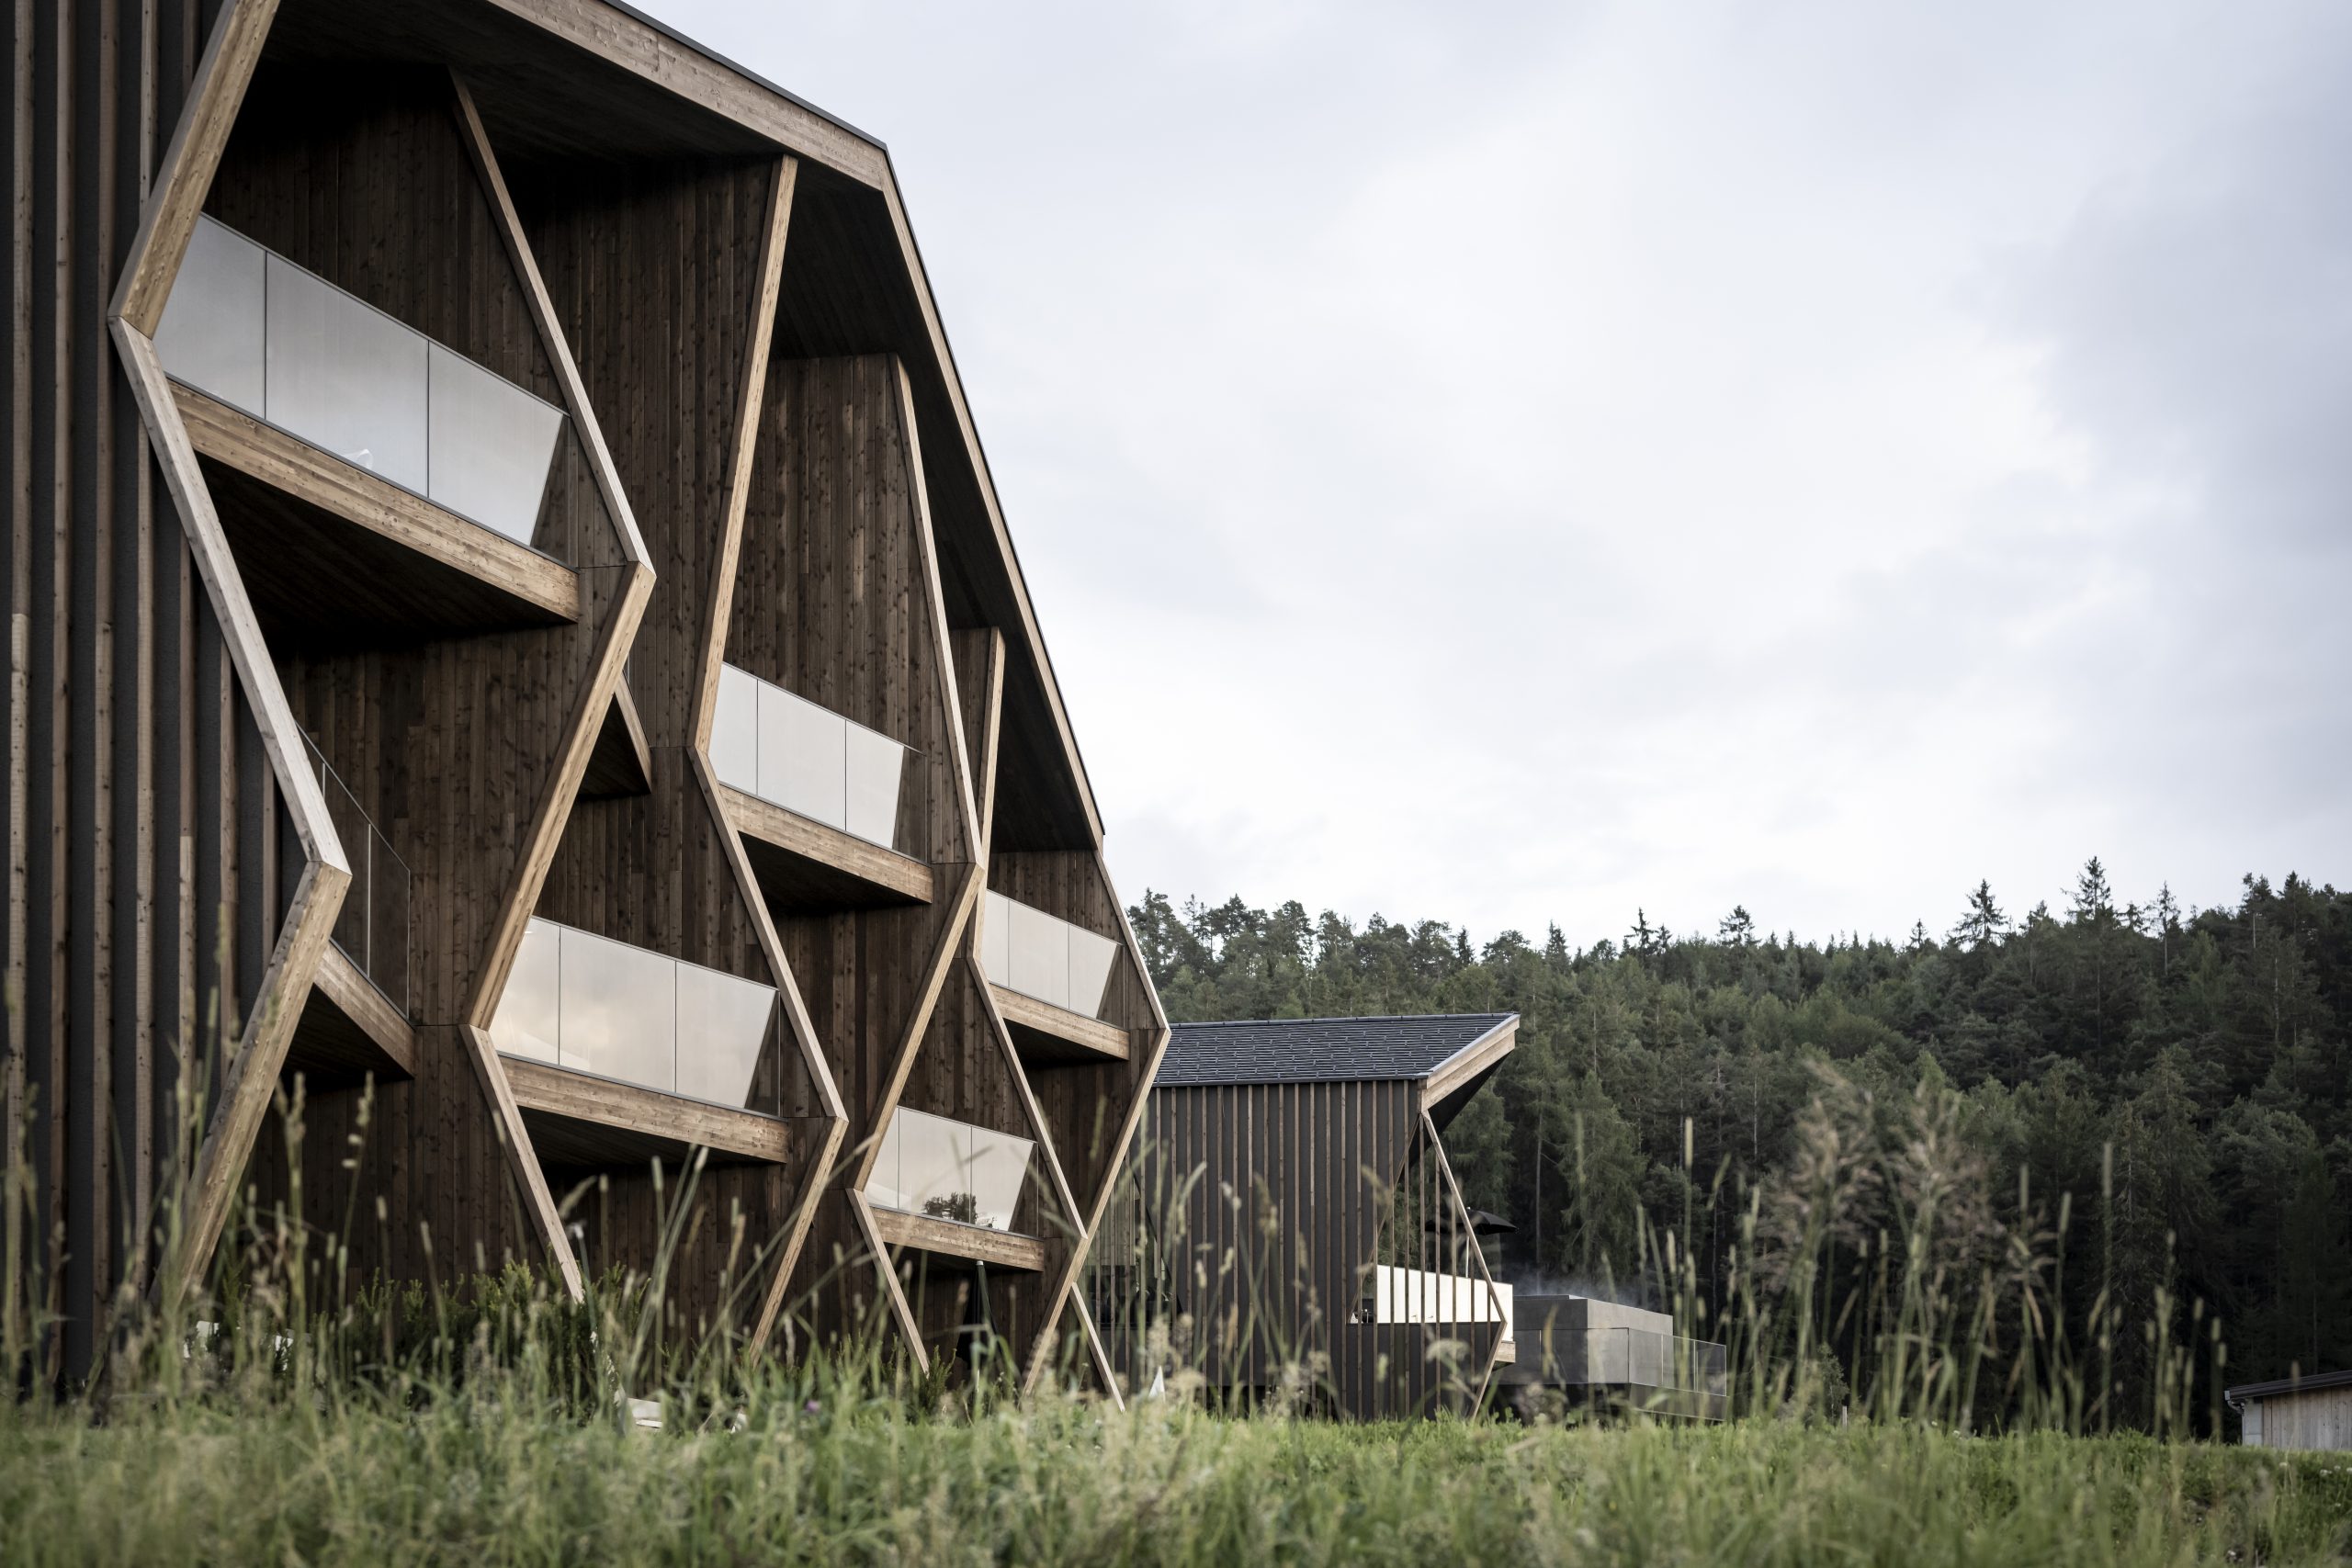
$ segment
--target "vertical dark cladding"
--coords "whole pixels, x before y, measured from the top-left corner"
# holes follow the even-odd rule
[[[185,1150],[180,1089],[214,1076],[219,1035],[232,1027],[275,937],[277,812],[260,750],[107,332],[107,309],[219,5],[180,0],[16,0],[6,15],[12,229],[6,342],[11,392],[5,446],[6,578],[9,598],[6,950],[7,1157],[29,1169],[33,1184],[12,1270],[29,1270],[61,1325],[40,1371],[73,1377],[88,1368],[119,1292],[148,1282],[162,1195]]]

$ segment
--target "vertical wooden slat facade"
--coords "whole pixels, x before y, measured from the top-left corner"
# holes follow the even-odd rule
[[[337,1286],[524,1262],[560,1272],[652,1267],[662,1225],[647,1158],[714,1149],[672,1265],[668,1303],[684,1332],[735,1331],[786,1349],[862,1321],[898,1323],[918,1362],[983,1327],[1012,1348],[1026,1384],[1085,1328],[1074,1288],[1168,1034],[1102,862],[1102,827],[887,158],[878,144],[602,0],[350,6],[322,0],[24,0],[9,7],[9,424],[0,457],[9,603],[6,1085],[8,1156],[33,1182],[6,1232],[11,1279],[39,1278],[46,1375],[78,1375],[124,1305],[196,1288],[243,1192],[326,1233],[357,1213]],[[200,212],[567,412],[536,531],[524,550],[167,376],[153,342]],[[778,987],[759,1126],[503,1060],[486,1032],[534,914]],[[916,760],[900,839],[929,895],[855,893],[862,863],[786,834],[715,777],[709,726],[721,659],[908,743]],[[1036,1244],[1019,1268],[884,1238],[860,1191],[872,1143],[901,1101],[1041,1142],[1015,1222]],[[1120,943],[1104,1022],[1125,1046],[1063,1053],[1007,1022],[978,964],[978,907],[995,887]],[[321,765],[410,869],[410,932],[388,991],[329,944],[370,850],[328,810]],[[300,1145],[268,1103],[301,1089]],[[853,1311],[822,1306],[823,1282],[854,1279]]]
[[[1197,1374],[1210,1390],[1245,1404],[1278,1400],[1365,1420],[1473,1408],[1482,1400],[1504,1338],[1503,1324],[1479,1310],[1493,1284],[1441,1141],[1442,1130],[1510,1048],[1515,1020],[1480,1045],[1476,1068],[1447,1078],[1360,1076],[1313,1081],[1181,1082],[1156,1087],[1089,1279],[1089,1294],[1119,1376],[1131,1385],[1159,1376]],[[1464,1280],[1450,1301],[1473,1303],[1472,1316],[1456,1321],[1373,1322],[1374,1270],[1382,1265]]]

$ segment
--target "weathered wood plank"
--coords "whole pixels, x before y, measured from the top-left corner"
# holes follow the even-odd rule
[[[867,1205],[878,1235],[887,1247],[914,1248],[987,1264],[990,1267],[1036,1272],[1046,1267],[1046,1246],[1037,1238]]]
[[[515,1101],[521,1108],[781,1164],[792,1156],[790,1124],[781,1119],[679,1097],[518,1058],[501,1057]]]
[[[567,621],[578,621],[582,614],[579,574],[559,562],[184,384],[173,383],[173,393],[195,450]]]

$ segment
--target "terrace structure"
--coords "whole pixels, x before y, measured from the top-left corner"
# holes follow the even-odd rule
[[[760,79],[606,0],[95,0],[17,8],[11,24],[14,226],[5,490],[10,593],[6,1156],[32,1175],[17,1268],[40,1280],[50,1372],[77,1375],[126,1302],[189,1300],[251,1199],[325,1237],[321,1291],[531,1264],[579,1294],[592,1273],[662,1269],[670,1325],[791,1354],[834,1333],[887,1333],[919,1364],[984,1341],[1029,1384],[1071,1343],[1106,1370],[1074,1290],[1167,1032],[1102,856],[1102,821],[884,147]]]
[[[1132,1388],[1191,1373],[1236,1404],[1293,1398],[1312,1408],[1364,1420],[1476,1407],[1513,1350],[1511,1288],[1495,1280],[1476,1216],[1465,1208],[1442,1135],[1515,1045],[1516,1013],[1178,1024],[1175,1028],[1120,1200],[1098,1247],[1090,1287],[1119,1375]]]

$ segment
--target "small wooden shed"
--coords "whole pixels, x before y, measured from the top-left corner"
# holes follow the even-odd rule
[[[1493,1280],[1476,1218],[1466,1209],[1441,1137],[1515,1044],[1516,1013],[1177,1024],[1162,1062],[1120,1206],[1101,1233],[1091,1295],[1114,1366],[1132,1387],[1190,1373],[1239,1403],[1279,1398],[1332,1413],[1373,1419],[1471,1406],[1484,1398],[1496,1365],[1510,1355],[1510,1290]]]
[[[2352,1451],[2352,1371],[2338,1371],[2236,1386],[2224,1391],[2225,1403],[2241,1416],[2242,1440],[2245,1445],[2287,1450]]]

